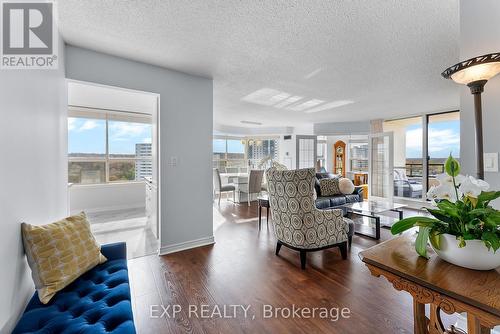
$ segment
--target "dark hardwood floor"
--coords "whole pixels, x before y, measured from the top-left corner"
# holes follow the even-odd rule
[[[298,252],[282,247],[279,257],[274,254],[276,241],[271,225],[267,229],[265,219],[261,232],[257,226],[257,208],[255,202],[251,206],[234,204],[223,200],[220,208],[214,206],[214,219],[216,244],[159,257],[154,255],[130,260],[129,266],[134,313],[137,331],[141,333],[371,333],[413,333],[412,300],[409,294],[395,291],[385,279],[372,277],[368,270],[358,257],[358,252],[378,242],[365,237],[355,236],[347,260],[342,260],[338,248],[308,254],[307,270],[301,270]],[[264,319],[262,311],[265,304],[288,308],[297,307],[350,309],[350,317],[333,321],[319,317],[311,318],[279,318]],[[250,305],[249,316],[245,318],[241,310],[234,319],[209,318],[203,319],[189,314],[189,304],[199,307],[204,304],[209,305],[211,313],[215,305]],[[161,306],[178,305],[183,310],[174,318],[151,318],[162,313]],[[388,229],[382,229],[382,241],[391,237]]]

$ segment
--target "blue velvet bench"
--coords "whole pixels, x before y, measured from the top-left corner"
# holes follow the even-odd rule
[[[126,255],[126,247],[125,243],[102,245],[101,252],[109,260],[84,274],[64,289],[58,292],[48,304],[41,303],[36,292],[28,304],[21,318],[13,331],[14,334],[21,333],[41,333],[45,334],[54,333],[103,333],[126,334],[135,333],[132,310]]]

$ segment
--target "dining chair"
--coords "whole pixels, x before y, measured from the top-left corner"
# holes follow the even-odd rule
[[[225,170],[226,173],[239,173],[239,168],[237,167],[226,167]]]
[[[219,194],[218,204],[220,207],[221,196],[222,192],[228,192],[232,191],[233,193],[233,202],[235,202],[235,193],[236,187],[232,184],[228,184],[222,185],[220,174],[218,169],[214,168],[216,169],[213,169],[213,185],[214,191],[213,189],[214,195],[214,200],[218,192],[218,196]]]
[[[262,190],[262,183],[264,172],[264,170],[250,170],[248,182],[248,184],[238,189],[239,193],[245,193],[247,194],[247,198],[248,206],[250,206],[250,200],[251,194],[259,194]]]

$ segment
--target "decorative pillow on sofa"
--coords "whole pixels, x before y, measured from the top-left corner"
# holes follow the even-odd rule
[[[346,178],[341,178],[339,181],[339,188],[342,194],[346,195],[354,193],[355,187],[353,183],[350,179]]]
[[[320,179],[320,188],[321,196],[330,196],[342,194],[339,187],[339,178],[335,177],[333,178],[328,178]]]
[[[326,178],[336,178],[340,177],[336,175],[331,173],[325,172],[327,173],[320,173],[316,172],[315,177],[315,183],[314,185],[317,197],[318,196],[325,196],[321,194],[320,184],[320,180]]]
[[[81,275],[107,259],[100,253],[100,246],[96,241],[90,230],[90,225],[84,212],[81,213],[47,225],[37,226],[24,223],[21,225],[24,246],[30,268],[32,272],[32,276],[40,301],[45,304],[59,291],[71,283]]]

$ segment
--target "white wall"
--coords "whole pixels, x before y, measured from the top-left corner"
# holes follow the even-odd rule
[[[480,1],[460,0],[460,59],[450,59],[450,64],[476,56],[489,53],[500,52],[500,0],[484,0]],[[500,75],[497,75],[486,84],[485,91],[482,95],[483,103],[483,127],[484,153],[500,152]],[[474,123],[474,111],[473,98],[468,87],[461,86],[461,159],[464,172],[475,175],[476,171]],[[486,172],[485,179],[495,191],[500,189],[500,173]],[[496,201],[496,206],[500,208],[500,201]]]
[[[119,89],[107,86],[91,84],[80,82],[70,81],[68,84],[68,105],[73,106],[107,109],[118,111],[124,111],[145,113],[153,115],[156,115],[157,105],[157,98],[155,94],[140,92],[131,90]]]
[[[213,241],[212,206],[212,145],[213,111],[213,87],[212,80],[125,59],[66,45],[66,73],[68,78],[160,94],[160,158],[161,252],[168,252]],[[176,166],[169,164],[172,157],[178,158]]]
[[[319,135],[341,135],[364,134],[370,134],[370,121],[359,121],[357,122],[338,122],[322,123],[318,123],[314,124],[314,134]]]
[[[291,139],[284,140],[284,135],[281,135],[279,142],[279,162],[285,165],[291,169],[296,169],[296,135],[291,135]]]
[[[141,208],[145,207],[146,190],[146,186],[144,182],[126,182],[118,183],[83,185],[73,185],[69,187],[69,203],[71,215],[82,211],[89,212],[96,212],[112,210],[117,210],[131,208]]]
[[[61,67],[57,70],[2,70],[0,76],[0,155],[2,159],[0,166],[0,269],[0,333],[10,333],[26,303],[33,293],[34,288],[22,246],[20,223],[43,224],[63,218],[67,212],[67,201],[66,184],[67,180],[66,139],[67,134],[66,97],[66,83],[64,77],[64,59],[62,41],[60,41],[59,63]]]

